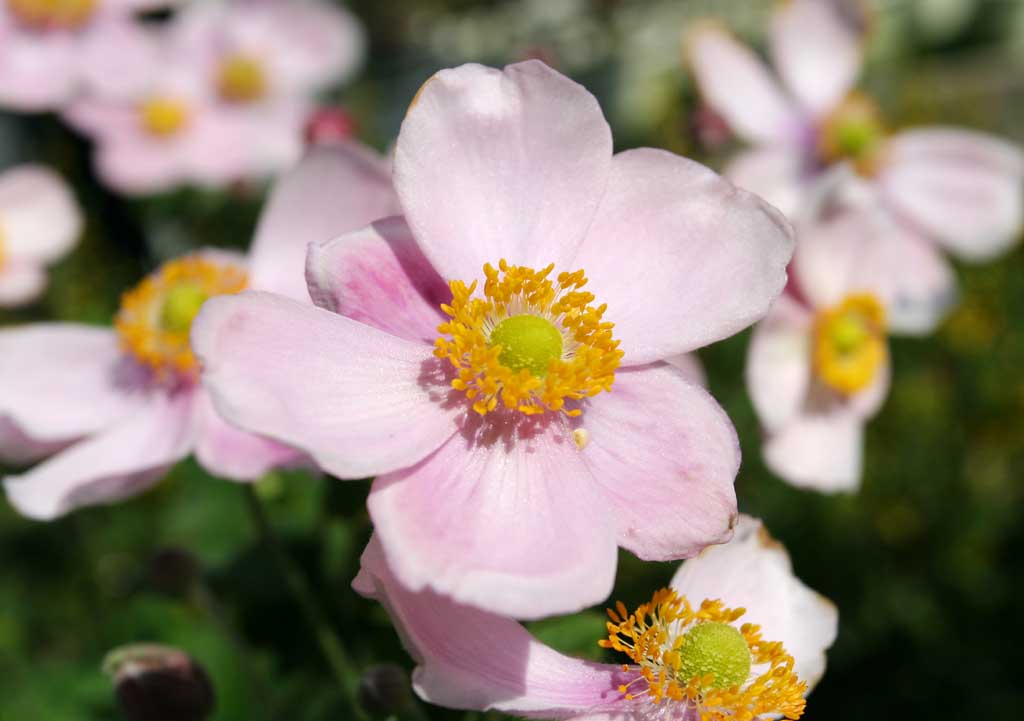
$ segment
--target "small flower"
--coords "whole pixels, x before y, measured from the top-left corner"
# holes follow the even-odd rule
[[[608,634],[598,645],[621,654],[622,665],[592,663],[566,657],[540,643],[515,621],[458,604],[450,598],[427,590],[412,593],[397,580],[375,537],[363,554],[361,571],[352,585],[360,593],[383,603],[418,666],[413,675],[413,687],[425,701],[456,708],[500,711],[508,714],[555,719],[606,719],[727,721],[779,717],[795,719],[803,715],[806,695],[825,671],[825,651],[835,640],[838,620],[835,606],[794,577],[787,553],[755,519],[742,516],[732,540],[683,563],[670,584],[632,612],[619,602],[609,611]]]
[[[1018,147],[977,131],[938,127],[890,132],[875,101],[852,87],[862,66],[862,30],[840,11],[844,4],[821,0],[791,0],[778,6],[769,35],[770,54],[783,84],[778,84],[761,60],[714,23],[703,23],[685,36],[688,58],[705,99],[753,149],[738,155],[725,172],[738,185],[761,195],[793,219],[816,216],[822,200],[836,195],[841,206],[858,206],[873,228],[861,241],[865,252],[875,256],[914,256],[924,267],[896,263],[877,266],[878,282],[901,301],[892,307],[890,322],[894,332],[921,334],[932,331],[944,316],[936,311],[936,296],[950,297],[956,289],[940,248],[972,263],[994,258],[1018,241],[1024,220],[1024,155]],[[937,290],[933,283],[941,276],[949,285]],[[803,243],[797,247],[798,263]]]
[[[177,461],[192,452],[208,471],[233,480],[253,481],[275,466],[296,463],[302,455],[278,443],[239,430],[220,418],[199,382],[197,363],[189,345],[189,329],[201,306],[211,297],[236,293],[246,287],[264,288],[309,302],[302,276],[307,242],[357,227],[393,207],[392,192],[381,160],[353,145],[318,149],[275,187],[262,217],[249,258],[223,251],[206,250],[168,261],[124,295],[112,329],[65,323],[39,324],[0,330],[0,377],[17,380],[0,386],[0,457],[22,462],[53,456],[24,473],[3,479],[10,504],[26,516],[48,520],[85,505],[116,501],[149,488]],[[337,182],[350,191],[342,201],[325,191]]]
[[[231,422],[304,449],[334,476],[353,479],[377,476],[367,502],[377,533],[398,577],[412,589],[431,588],[465,603],[523,618],[579,609],[608,595],[614,575],[617,544],[645,558],[680,559],[728,538],[736,507],[733,486],[738,460],[735,432],[714,399],[663,360],[732,334],[759,317],[782,289],[791,248],[789,229],[774,211],[697,164],[662,151],[643,149],[612,155],[610,132],[593,95],[536,60],[498,71],[473,64],[440,72],[419,91],[408,112],[395,148],[394,177],[404,216],[380,220],[364,230],[311,246],[306,275],[317,309],[255,292],[206,304],[192,331],[205,382]]]
[[[83,222],[80,210],[70,190],[60,176],[44,166],[24,165],[0,173],[0,308],[25,304],[37,298],[46,286],[46,266],[66,255],[78,241]]]

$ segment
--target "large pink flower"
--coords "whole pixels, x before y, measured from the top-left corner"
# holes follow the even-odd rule
[[[374,537],[363,554],[361,571],[352,586],[359,592],[384,604],[406,647],[418,665],[412,677],[416,692],[428,702],[461,709],[494,710],[527,717],[597,721],[659,719],[726,719],[755,717],[770,718],[803,708],[803,695],[818,682],[825,670],[825,653],[836,637],[838,616],[834,606],[795,577],[786,550],[770,537],[759,521],[743,516],[730,543],[712,548],[681,565],[668,590],[656,592],[652,604],[631,614],[620,604],[610,614],[619,643],[603,642],[604,647],[636,649],[618,658],[627,665],[593,663],[567,657],[542,644],[513,620],[465,606],[430,590],[412,592],[399,582]],[[759,625],[760,640],[781,643],[776,659],[792,658],[792,668],[754,690],[754,681],[769,668],[752,642],[754,629],[740,627],[746,623]],[[665,632],[664,640],[643,651],[622,628],[629,617]],[[718,684],[694,682],[693,673],[715,673]],[[700,662],[701,651],[721,651]],[[737,619],[728,609],[746,609]]]
[[[697,164],[663,151],[640,149],[612,155],[610,131],[592,94],[534,60],[497,71],[473,64],[438,73],[420,89],[403,122],[395,153],[394,180],[404,214],[310,249],[307,277],[317,309],[267,294],[249,293],[209,303],[194,326],[193,343],[217,406],[233,423],[308,450],[324,469],[343,478],[376,477],[367,503],[381,543],[399,579],[413,591],[429,587],[467,604],[522,618],[578,609],[605,598],[613,582],[617,544],[651,560],[681,558],[729,538],[736,509],[733,482],[740,458],[733,427],[711,396],[661,360],[731,335],[759,318],[784,286],[792,242],[788,225],[773,209]]]
[[[77,243],[82,226],[81,212],[70,190],[60,176],[44,166],[24,165],[0,173],[0,306],[14,306],[33,301],[46,286],[46,266],[67,254]]]
[[[295,462],[300,454],[275,442],[235,429],[221,418],[198,382],[195,360],[189,348],[189,325],[205,298],[251,285],[309,301],[302,279],[306,242],[359,226],[394,207],[393,195],[381,160],[352,145],[315,150],[302,165],[278,184],[260,223],[250,258],[221,251],[205,251],[168,262],[124,296],[114,329],[63,323],[39,324],[0,331],[0,406],[0,457],[23,463],[53,454],[51,458],[24,473],[3,480],[8,499],[22,514],[41,519],[53,518],[83,505],[115,501],[142,491],[157,482],[171,465],[193,451],[202,465],[216,475],[240,481],[252,481],[276,465]]]
[[[861,34],[837,10],[839,4],[825,0],[794,0],[780,5],[773,18],[769,40],[770,52],[783,84],[779,85],[756,55],[714,24],[703,24],[687,36],[690,61],[705,99],[723,116],[735,132],[756,147],[738,156],[725,171],[737,184],[759,194],[795,219],[813,214],[815,201],[823,192],[822,183],[859,196],[857,203],[868,207],[876,233],[863,238],[868,253],[920,257],[930,275],[940,271],[951,285],[944,291],[951,294],[953,280],[939,247],[967,261],[984,261],[1004,251],[1019,239],[1024,213],[1024,156],[1019,148],[991,136],[968,130],[940,127],[914,129],[888,134],[873,101],[852,89],[862,64]],[[934,313],[935,291],[904,265],[879,265],[879,280],[902,298],[890,321],[895,332],[920,333],[931,331],[943,315]]]

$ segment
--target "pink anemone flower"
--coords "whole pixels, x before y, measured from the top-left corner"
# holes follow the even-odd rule
[[[420,89],[403,122],[395,152],[393,178],[405,217],[386,218],[365,229],[309,248],[307,279],[317,308],[259,292],[215,300],[204,308],[193,329],[193,343],[217,407],[235,424],[308,451],[323,469],[346,480],[376,476],[367,503],[378,537],[398,578],[412,590],[431,589],[465,603],[523,619],[576,610],[605,598],[612,588],[618,544],[649,560],[681,558],[729,538],[736,511],[733,483],[740,459],[735,430],[715,400],[662,360],[728,336],[760,318],[784,286],[793,241],[787,222],[772,208],[698,164],[663,151],[643,149],[613,155],[610,131],[592,94],[537,60],[497,70],[473,64],[439,72]]]
[[[118,93],[134,88],[155,58],[148,38],[131,16],[138,11],[171,4],[157,0],[66,0],[56,3],[49,0],[0,0],[0,106],[27,112],[49,111],[59,109],[85,92]]]
[[[37,298],[47,284],[46,266],[65,256],[77,244],[83,223],[81,212],[71,191],[61,177],[45,166],[22,165],[0,173],[0,308],[25,304]]]
[[[189,346],[189,325],[206,298],[248,287],[265,288],[310,303],[302,278],[306,242],[364,224],[394,206],[388,175],[381,170],[383,161],[352,145],[318,149],[276,186],[261,220],[249,259],[235,253],[207,250],[169,261],[124,296],[113,329],[66,323],[40,324],[0,330],[0,377],[15,380],[0,385],[0,457],[20,463],[53,456],[23,474],[3,479],[9,502],[25,516],[51,520],[80,506],[113,502],[150,488],[176,462],[193,451],[200,464],[213,474],[238,481],[253,481],[273,467],[302,460],[299,453],[278,443],[235,429],[218,415],[198,380],[197,364]]]
[[[682,564],[668,587],[631,613],[621,602],[609,610],[608,637],[599,641],[600,646],[623,654],[617,664],[594,663],[568,657],[542,644],[516,621],[466,606],[429,590],[412,592],[396,579],[376,538],[370,540],[353,588],[384,605],[417,666],[412,678],[415,690],[425,701],[452,708],[490,710],[533,718],[599,721],[718,721],[801,716],[806,695],[825,673],[826,652],[837,636],[838,614],[832,603],[806,586],[794,575],[786,549],[769,536],[760,521],[742,515],[732,540]]]
[[[1024,155],[1018,147],[978,131],[935,126],[888,133],[875,102],[853,88],[862,63],[862,35],[831,0],[791,0],[776,9],[769,36],[769,51],[783,83],[779,84],[755,54],[713,23],[704,23],[687,34],[689,60],[705,99],[753,149],[740,154],[725,171],[736,184],[762,196],[795,220],[811,213],[823,182],[858,195],[858,203],[871,206],[875,233],[863,240],[871,253],[914,256],[927,266],[926,273],[952,277],[941,248],[968,262],[994,258],[1018,240],[1024,217]],[[890,276],[879,281],[895,289],[904,301],[891,319],[894,331],[919,334],[931,331],[943,316],[933,314],[935,287],[924,287],[904,266],[896,265],[878,269]],[[900,246],[891,250],[872,248],[882,244]]]

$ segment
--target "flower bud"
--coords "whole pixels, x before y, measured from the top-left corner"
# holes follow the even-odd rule
[[[314,111],[307,120],[305,128],[305,137],[307,145],[312,146],[343,142],[354,137],[358,126],[351,114],[339,107],[323,107]]]
[[[364,673],[360,681],[358,692],[359,703],[373,715],[388,716],[395,714],[406,708],[412,703],[411,686],[407,672],[396,664],[383,664],[369,667]]]
[[[207,673],[197,662],[184,652],[170,647],[154,644],[132,644],[110,651],[103,663],[104,672],[113,677],[118,708],[128,721],[205,721],[213,711],[215,704],[215,693]]]

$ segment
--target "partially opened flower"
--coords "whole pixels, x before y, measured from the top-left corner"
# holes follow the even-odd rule
[[[47,281],[46,266],[66,255],[78,241],[82,226],[81,212],[70,190],[60,176],[44,166],[22,165],[0,173],[0,307],[20,305],[34,300],[44,289]]]
[[[267,288],[309,302],[302,279],[306,242],[360,225],[392,207],[392,192],[386,176],[367,152],[339,146],[319,149],[276,187],[259,227],[250,259],[235,253],[205,250],[167,262],[124,296],[113,329],[66,323],[40,324],[0,330],[0,377],[16,380],[0,385],[0,452],[6,460],[25,462],[53,455],[24,474],[5,477],[3,486],[12,505],[27,516],[48,520],[84,505],[115,501],[149,488],[176,462],[191,452],[210,473],[240,481],[253,481],[273,467],[298,461],[301,455],[290,448],[232,427],[215,411],[199,381],[196,360],[189,347],[189,328],[205,300],[251,287]]]
[[[215,301],[203,309],[192,335],[216,404],[233,423],[304,449],[326,470],[344,479],[376,476],[367,505],[382,545],[398,578],[411,589],[431,588],[464,602],[521,618],[578,609],[605,598],[612,585],[618,544],[647,559],[687,557],[729,537],[735,513],[734,480],[739,458],[735,431],[715,401],[662,360],[728,336],[759,318],[784,285],[793,241],[780,215],[700,165],[666,152],[644,149],[612,155],[610,132],[593,95],[536,60],[498,70],[471,65],[438,73],[420,90],[403,123],[393,163],[395,183],[404,214],[310,249],[307,277],[317,309],[258,292]]]
[[[725,171],[738,185],[759,194],[793,218],[811,213],[826,173],[840,189],[854,184],[861,200],[890,217],[876,224],[878,242],[932,246],[896,252],[914,253],[932,267],[943,263],[938,247],[970,262],[991,259],[1018,241],[1024,217],[1024,155],[1019,148],[986,134],[962,129],[935,127],[889,132],[875,103],[866,95],[853,89],[862,61],[861,32],[832,0],[791,0],[780,5],[773,18],[769,39],[770,53],[781,78],[781,86],[754,54],[717,25],[706,23],[686,34],[688,57],[705,99],[753,149],[740,154]],[[884,282],[894,287],[908,279],[912,287],[897,288],[905,303],[931,304],[932,298],[919,296],[913,280],[893,267]],[[903,326],[903,316],[893,317],[895,326],[906,332],[928,332],[941,318],[941,314],[922,324],[926,309],[910,309],[919,322]]]
[[[837,635],[836,607],[795,578],[785,549],[770,537],[759,521],[743,516],[730,543],[712,548],[683,564],[669,585],[631,613],[621,602],[609,612],[608,637],[599,641],[602,647],[618,652],[615,665],[574,660],[545,646],[513,620],[462,605],[429,590],[411,592],[396,579],[375,537],[363,554],[361,571],[352,586],[359,592],[385,605],[406,647],[418,665],[413,675],[414,689],[428,702],[456,708],[490,710],[536,718],[609,720],[686,719],[709,721],[802,716],[806,694],[825,673],[825,652]]]

